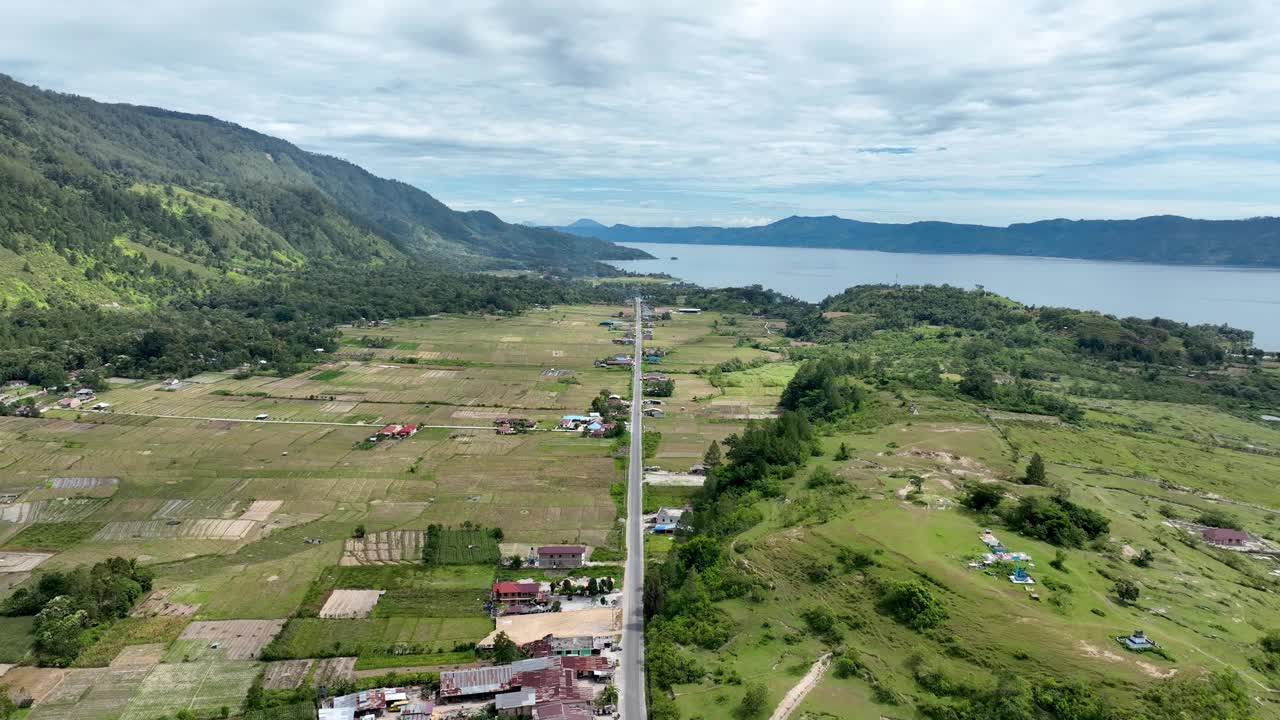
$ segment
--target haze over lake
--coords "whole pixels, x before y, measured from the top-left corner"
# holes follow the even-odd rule
[[[1028,304],[1092,309],[1120,316],[1161,317],[1192,323],[1226,324],[1254,331],[1257,346],[1280,351],[1280,271],[1254,269],[1105,262],[1033,257],[889,253],[869,251],[799,248],[639,243],[620,243],[652,253],[658,260],[617,261],[609,263],[628,271],[666,274],[704,286],[723,287],[758,284],[811,302],[858,284],[946,284],[970,288],[977,285]]]

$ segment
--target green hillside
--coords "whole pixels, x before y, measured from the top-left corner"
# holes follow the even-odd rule
[[[152,108],[110,104],[41,90],[0,75],[0,301],[64,299],[133,303],[166,296],[197,281],[225,276],[267,276],[311,266],[378,265],[409,262],[425,264],[437,270],[550,269],[593,271],[598,260],[644,257],[635,251],[598,240],[509,224],[486,212],[455,212],[426,193],[404,183],[379,178],[346,161],[306,152],[288,143],[220,120]]]

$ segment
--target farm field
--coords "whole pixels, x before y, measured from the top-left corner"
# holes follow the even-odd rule
[[[68,570],[117,556],[133,558],[154,573],[153,587],[127,617],[96,629],[69,670],[43,670],[53,690],[28,717],[64,717],[72,708],[83,718],[149,720],[185,709],[212,716],[227,704],[234,718],[254,677],[265,671],[268,689],[327,683],[385,669],[457,665],[477,660],[470,646],[496,627],[483,606],[496,573],[500,542],[517,553],[539,544],[582,543],[616,558],[618,512],[609,488],[622,477],[608,441],[549,431],[562,415],[585,413],[601,388],[626,393],[628,373],[593,367],[596,359],[618,351],[599,321],[619,309],[583,306],[531,311],[519,316],[418,318],[373,328],[347,328],[334,360],[287,378],[212,372],[170,384],[157,381],[114,382],[98,396],[112,412],[50,411],[41,419],[0,418],[4,503],[0,508],[0,599],[41,570]],[[673,349],[668,366],[678,382],[665,418],[650,421],[663,435],[655,462],[696,463],[707,445],[740,429],[748,416],[772,414],[771,382],[762,368],[720,388],[695,371],[726,360],[773,357],[714,331],[723,316],[711,313],[659,323],[657,344]],[[31,618],[0,618],[0,662],[29,660]],[[538,431],[502,437],[491,430],[495,417],[535,419]],[[364,442],[390,423],[449,426],[421,429],[410,438]],[[662,488],[651,499],[674,505],[690,497],[689,488]],[[430,525],[444,526],[431,550],[433,567],[421,565]],[[522,569],[518,576],[554,580],[565,573]],[[620,566],[585,568],[583,574],[622,576]],[[387,347],[364,347],[368,335]]]

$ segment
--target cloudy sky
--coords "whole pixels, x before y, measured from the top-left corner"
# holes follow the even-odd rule
[[[557,2],[461,0],[275,3],[258,0],[98,0],[6,2],[0,70],[22,81],[103,100],[147,104],[222,117],[412,183],[460,209],[487,208],[514,222],[563,223],[579,217],[647,225],[755,225],[798,213],[890,221],[933,219],[1000,224],[1050,217],[1130,217],[1161,213],[1223,218],[1280,214],[1280,14],[1269,0],[929,0]]]

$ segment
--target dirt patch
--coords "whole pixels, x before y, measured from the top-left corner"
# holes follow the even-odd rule
[[[262,648],[278,634],[284,625],[285,620],[233,620],[229,621],[195,621],[184,630],[178,639],[207,641],[211,645],[217,642],[227,660],[249,660],[256,659]]]
[[[504,632],[520,646],[549,635],[610,635],[621,630],[621,610],[617,608],[598,608],[594,609],[554,613],[502,616],[497,619],[496,629],[481,642],[481,646],[490,646],[499,632]]]
[[[52,557],[53,553],[23,552],[0,552],[0,573],[9,573],[30,572],[42,563]]]
[[[339,657],[317,660],[312,679],[316,686],[329,685],[339,682],[355,680],[354,667],[357,657]]]
[[[315,661],[310,659],[274,662],[269,663],[266,667],[263,679],[263,688],[270,690],[287,690],[294,689],[300,686],[310,668]]]
[[[1077,647],[1085,657],[1101,659],[1110,662],[1123,662],[1124,658],[1117,653],[1099,648],[1085,641],[1082,640],[1077,642]]]
[[[169,591],[154,591],[143,602],[136,606],[129,615],[133,617],[191,617],[198,611],[200,604],[186,604],[170,602],[168,598]]]
[[[368,534],[362,539],[348,538],[344,544],[344,552],[339,564],[345,565],[390,564],[404,562],[417,562],[421,559],[424,533],[420,531],[385,531]]]
[[[233,520],[221,519],[198,519],[181,521],[176,524],[168,524],[175,521],[156,520],[108,522],[95,536],[95,540],[104,541],[116,541],[134,538],[179,538],[190,539],[235,540],[244,538],[256,526],[252,520],[237,519]]]
[[[1139,553],[1129,544],[1124,544],[1121,549],[1121,552],[1124,558],[1129,559],[1138,557]]]
[[[241,520],[247,520],[261,522],[265,522],[269,519],[270,515],[279,509],[284,502],[280,500],[254,500],[240,517]]]
[[[161,660],[167,647],[166,643],[155,643],[125,647],[110,663],[111,669],[142,669],[156,666]]]
[[[461,375],[460,371],[453,370],[431,369],[423,372],[419,374],[419,378],[424,380],[431,379],[452,379]]]
[[[3,677],[4,683],[8,686],[11,698],[16,699],[25,696],[29,696],[37,703],[41,702],[62,683],[69,671],[64,669],[25,667],[12,667]]]
[[[452,418],[483,419],[491,420],[500,417],[507,417],[512,414],[509,410],[469,409],[455,410],[451,415]]]
[[[701,487],[705,482],[705,476],[661,471],[646,472],[643,479],[646,484],[671,486],[692,487]]]
[[[342,618],[346,619],[367,618],[385,590],[342,589],[334,589],[318,614],[320,618]]]
[[[1178,670],[1174,669],[1162,670],[1153,664],[1142,661],[1136,661],[1137,666],[1146,674],[1151,677],[1159,679],[1167,679],[1177,674]]]
[[[508,343],[516,343],[523,342],[523,337],[519,336],[504,336],[499,339],[499,342]]]

